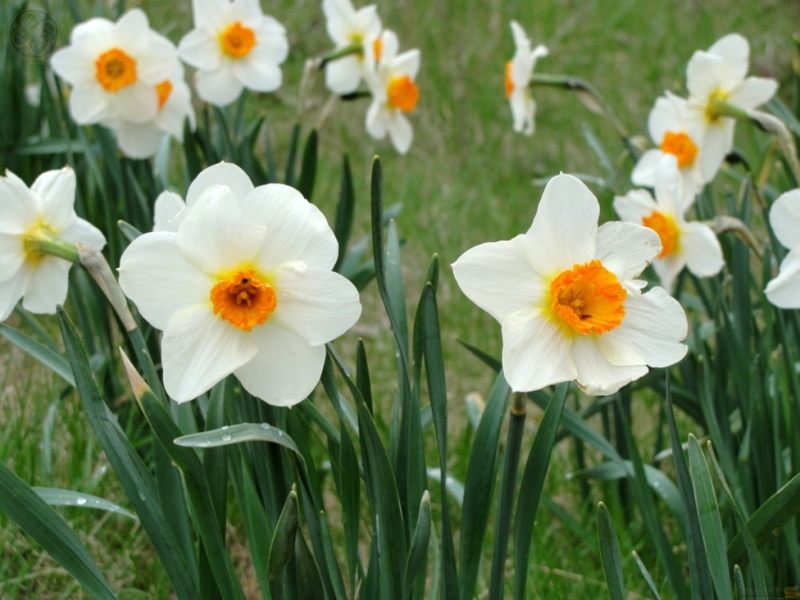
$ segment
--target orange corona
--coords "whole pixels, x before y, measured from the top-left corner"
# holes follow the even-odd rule
[[[234,59],[241,58],[249,54],[256,44],[256,38],[253,30],[243,26],[237,21],[228,27],[220,34],[219,39],[220,45],[223,53]]]
[[[514,91],[514,86],[512,78],[512,62],[506,62],[505,73],[505,88],[506,98],[509,99]]]
[[[399,109],[404,112],[412,111],[416,107],[419,96],[419,89],[409,76],[403,76],[391,79],[387,88],[388,100],[391,107]]]
[[[650,215],[642,219],[642,225],[652,229],[658,234],[662,245],[662,249],[658,256],[659,259],[663,258],[678,249],[679,239],[679,230],[673,219],[670,215],[666,215],[657,211],[653,211]]]
[[[123,51],[117,48],[112,48],[99,56],[95,62],[96,68],[96,79],[106,91],[114,93],[127,86],[136,83],[137,79],[136,61]]]
[[[688,134],[681,132],[666,132],[659,148],[664,152],[670,154],[675,155],[677,158],[679,169],[693,164],[698,153],[698,149]]]
[[[158,107],[160,111],[162,109],[169,98],[173,89],[173,86],[170,80],[166,80],[156,85],[156,90],[158,94]]]
[[[376,38],[373,43],[373,50],[375,62],[380,62],[382,50],[382,43],[381,38]]]
[[[624,302],[627,292],[615,275],[606,269],[598,259],[587,263],[573,266],[572,270],[564,271],[551,282],[550,295],[551,307],[556,317],[575,332],[582,335],[601,334],[616,328],[620,325],[625,315]]]
[[[256,272],[251,269],[239,271],[234,275],[217,283],[211,290],[210,295],[214,313],[234,326],[245,331],[249,331],[255,326],[264,324],[277,307],[277,298],[274,288],[269,284],[258,279]]]

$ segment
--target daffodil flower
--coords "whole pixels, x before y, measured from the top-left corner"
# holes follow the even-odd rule
[[[664,288],[671,292],[676,277],[686,266],[696,277],[709,277],[717,274],[725,265],[719,241],[710,227],[698,222],[686,222],[685,215],[694,198],[685,197],[676,157],[667,154],[655,168],[655,200],[647,190],[633,190],[625,196],[615,198],[614,207],[618,215],[625,221],[639,224],[653,229],[660,237],[662,249],[653,265]]]
[[[112,119],[102,122],[116,133],[120,149],[128,156],[134,158],[150,158],[156,154],[165,135],[169,134],[181,143],[183,140],[184,124],[188,118],[190,129],[195,130],[195,114],[191,102],[191,93],[184,79],[184,69],[178,62],[172,75],[154,87],[158,97],[158,111],[152,120],[141,123],[133,122],[126,119]]]
[[[126,13],[115,23],[102,18],[94,18],[78,25],[72,31],[70,45],[56,52],[49,61],[55,73],[72,85],[69,101],[70,113],[78,124],[91,124],[106,120],[119,119],[136,123],[143,123],[155,119],[159,109],[159,96],[156,86],[168,78],[179,65],[175,46],[164,37],[150,29],[146,14],[137,8]]]
[[[270,92],[278,89],[282,82],[282,73],[278,65],[284,62],[288,54],[288,42],[285,28],[275,18],[263,14],[258,0],[192,0],[195,28],[180,40],[178,50],[181,60],[198,69],[196,83],[197,91],[202,99],[217,106],[225,106],[238,98],[244,88],[260,92]]]
[[[356,91],[362,78],[367,75],[367,63],[365,59],[365,48],[378,44],[382,27],[376,6],[371,5],[355,10],[350,0],[324,0],[322,7],[325,15],[328,34],[335,44],[335,52],[349,49],[353,51],[326,63],[325,68],[326,85],[333,93],[341,95],[348,94]]]
[[[68,271],[77,257],[76,242],[101,251],[106,242],[102,233],[91,224],[77,216],[74,210],[76,180],[74,172],[69,166],[62,169],[43,172],[30,188],[10,171],[6,171],[6,177],[0,177],[0,321],[7,319],[19,300],[23,297],[23,308],[35,313],[55,313],[56,306],[65,302],[68,290]]]
[[[769,213],[769,221],[779,242],[790,250],[781,263],[778,275],[768,283],[765,293],[769,301],[774,305],[781,308],[800,308],[800,189],[795,189],[781,195],[773,204]]]
[[[377,139],[383,139],[388,134],[396,150],[401,154],[406,154],[413,140],[413,129],[405,115],[416,107],[419,97],[419,89],[415,82],[420,63],[420,51],[416,49],[410,50],[398,55],[399,42],[395,33],[386,29],[377,42],[367,49],[367,61],[375,66],[367,80],[372,96],[372,101],[366,116],[366,128],[369,134]]]
[[[233,166],[218,167],[216,172],[203,171],[187,194],[187,208],[176,231],[161,231],[144,234],[133,241],[121,258],[120,285],[149,323],[163,331],[162,354],[165,389],[178,403],[194,399],[232,372],[249,392],[273,405],[290,406],[303,400],[318,382],[325,358],[325,344],[342,334],[354,324],[362,311],[357,290],[347,279],[331,271],[338,253],[337,241],[322,213],[291,187],[275,184],[252,188],[252,183],[232,178],[230,187],[215,182],[223,169],[232,172]]]
[[[466,251],[452,266],[457,282],[466,296],[501,323],[503,340],[502,363],[506,378],[514,392],[533,391],[558,382],[574,380],[590,395],[610,394],[648,372],[648,367],[666,367],[680,360],[688,348],[679,342],[687,335],[687,321],[681,306],[660,287],[643,294],[640,289],[647,283],[635,279],[661,250],[658,236],[651,230],[631,223],[611,222],[598,228],[599,203],[589,189],[575,177],[560,174],[548,183],[529,231],[510,240],[483,244]]]
[[[714,43],[708,51],[696,51],[689,62],[687,70],[688,106],[688,117],[696,128],[699,145],[702,149],[701,166],[705,181],[711,181],[725,157],[733,147],[734,119],[719,115],[716,111],[714,103],[720,101],[745,110],[753,109],[769,100],[777,91],[777,84],[774,80],[756,77],[746,77],[749,61],[749,44],[745,38],[737,34],[729,34]]]
[[[538,59],[547,55],[549,50],[543,45],[538,45],[535,49],[531,49],[531,43],[522,27],[515,21],[510,22],[516,50],[512,60],[506,63],[505,72],[505,88],[506,96],[510,103],[513,119],[513,130],[531,136],[535,128],[534,116],[535,118],[536,103],[531,94],[530,83],[534,68]]]
[[[649,134],[659,148],[647,150],[638,161],[632,173],[632,181],[635,185],[651,187],[655,187],[656,168],[666,154],[672,155],[676,157],[682,181],[683,189],[681,197],[691,205],[706,182],[701,167],[701,149],[698,144],[696,132],[690,130],[690,125],[686,113],[687,101],[667,91],[665,96],[657,99],[655,106],[650,113],[648,121]]]

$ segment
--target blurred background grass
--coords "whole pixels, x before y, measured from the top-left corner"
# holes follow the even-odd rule
[[[533,181],[562,172],[591,174],[607,179],[608,187],[593,186],[609,219],[612,190],[624,194],[632,166],[612,128],[569,93],[554,89],[537,89],[537,133],[531,138],[512,133],[510,111],[503,92],[504,64],[515,52],[508,23],[513,18],[525,28],[534,44],[546,43],[551,55],[539,61],[537,72],[576,75],[595,85],[630,133],[647,137],[646,120],[655,98],[666,90],[685,95],[685,66],[694,50],[707,48],[722,35],[736,31],[751,41],[751,74],[779,79],[781,99],[792,105],[791,62],[800,14],[800,3],[793,0],[677,0],[654,2],[639,0],[585,0],[524,2],[433,0],[410,2],[391,0],[377,4],[384,26],[398,32],[402,49],[421,48],[420,105],[410,116],[416,135],[409,155],[400,158],[388,142],[369,139],[363,125],[368,99],[342,103],[321,127],[319,173],[313,200],[332,219],[337,198],[342,153],[350,154],[358,212],[353,240],[368,233],[369,173],[373,154],[381,155],[384,166],[386,204],[404,204],[397,224],[404,240],[403,269],[409,306],[415,307],[431,255],[439,253],[443,266],[439,297],[450,406],[450,470],[463,480],[471,434],[463,399],[471,391],[487,394],[494,375],[456,342],[460,337],[498,356],[500,352],[500,326],[460,294],[448,265],[467,249],[479,243],[512,237],[530,226],[542,188]],[[44,468],[43,432],[50,404],[60,395],[60,381],[2,340],[0,347],[0,457],[30,484],[80,489],[127,505],[72,394],[60,401],[52,422],[52,468]],[[565,479],[566,471],[576,469],[570,444],[556,447],[546,493],[569,512],[566,517],[540,507],[529,578],[530,598],[605,594],[594,529],[594,504],[603,497],[604,486],[594,485],[591,502],[582,505],[579,483]],[[61,512],[81,534],[113,586],[126,598],[168,597],[168,585],[137,526],[124,518],[65,508]],[[250,95],[245,106],[248,119],[267,114],[279,162],[286,155],[291,128],[297,117],[297,93],[304,60],[330,49],[319,1],[262,2],[263,9],[287,26],[292,53],[284,67],[284,86],[274,95]],[[0,597],[73,598],[82,595],[78,585],[0,514]],[[362,295],[365,315],[340,345],[351,357],[357,337],[365,339],[379,407],[387,423],[394,386],[394,346],[376,288],[372,283]],[[138,6],[146,10],[152,25],[176,43],[191,27],[190,1],[174,2],[124,2],[126,9]],[[642,547],[637,522],[620,537],[628,575],[636,572],[629,551],[639,550],[649,567],[656,565],[652,549]],[[327,95],[320,75],[310,91],[301,121],[305,133],[315,126]],[[635,407],[636,433],[644,447],[653,448],[651,410],[646,401]],[[757,161],[767,138],[739,127],[736,140],[744,155]],[[610,178],[584,137],[584,126],[592,129],[614,163],[616,176]],[[42,3],[60,22],[61,44],[66,44],[73,21],[65,1]],[[232,530],[229,539],[245,578],[248,558],[243,534]],[[83,15],[110,15],[110,5],[79,1]],[[644,582],[632,577],[628,588],[644,595]],[[527,448],[538,416],[529,417]],[[716,185],[722,188],[736,184],[724,175]],[[183,193],[181,177],[175,176],[172,183]],[[39,66],[29,66],[33,78]]]

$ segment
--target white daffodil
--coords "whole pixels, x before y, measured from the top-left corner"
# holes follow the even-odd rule
[[[326,84],[331,91],[340,95],[348,94],[356,91],[362,78],[367,76],[366,48],[374,47],[380,37],[382,27],[376,6],[371,5],[355,10],[350,0],[323,0],[322,8],[326,18],[326,29],[335,46],[334,52],[354,47],[354,52],[328,62],[325,67]]]
[[[65,302],[68,289],[68,272],[73,262],[54,255],[70,248],[77,255],[74,244],[78,243],[101,250],[106,242],[102,233],[91,224],[77,216],[74,210],[76,180],[74,172],[69,166],[62,169],[43,172],[30,188],[10,171],[6,171],[6,177],[0,177],[0,321],[7,319],[21,297],[25,309],[35,313],[55,313],[56,306]]]
[[[184,79],[184,70],[181,64],[176,62],[176,68],[169,78],[159,83],[155,88],[158,98],[158,110],[153,119],[142,123],[133,122],[126,119],[113,119],[102,122],[116,132],[120,148],[127,156],[135,158],[149,158],[156,154],[165,134],[172,135],[178,142],[183,142],[184,123],[188,118],[190,129],[195,130],[195,114],[191,102],[191,93]]]
[[[154,119],[159,110],[159,95],[155,87],[168,78],[179,64],[175,46],[164,37],[150,29],[145,13],[134,8],[122,16],[116,23],[100,18],[94,18],[78,25],[72,31],[70,45],[56,52],[50,60],[54,72],[72,86],[69,101],[70,113],[78,124],[91,124],[106,120],[121,119],[137,123],[143,123]]]
[[[765,292],[768,299],[773,305],[782,308],[800,308],[800,189],[795,189],[780,196],[773,204],[770,210],[769,217],[770,223],[777,238],[789,251],[781,263],[778,275],[768,283]]]
[[[719,241],[710,227],[698,222],[686,222],[685,216],[692,199],[685,196],[676,158],[667,154],[655,168],[655,184],[656,200],[645,190],[633,190],[625,196],[614,198],[614,209],[623,220],[651,228],[658,234],[661,241],[662,249],[653,265],[664,287],[671,292],[675,278],[685,266],[697,277],[709,277],[717,274],[725,265]]]
[[[512,60],[506,63],[505,72],[505,88],[506,96],[510,103],[513,119],[513,125],[514,131],[529,135],[533,134],[535,126],[534,120],[536,104],[531,94],[530,85],[532,74],[538,59],[547,55],[549,50],[543,45],[539,45],[532,50],[530,41],[522,27],[515,21],[510,22],[516,49]]]
[[[399,42],[395,32],[386,29],[377,42],[366,49],[368,65],[374,65],[367,80],[373,99],[366,116],[366,128],[369,134],[377,139],[383,139],[388,134],[396,150],[401,154],[406,154],[413,140],[413,128],[404,114],[411,111],[416,107],[419,97],[419,89],[415,82],[420,63],[420,50],[413,49],[398,55]]]
[[[666,367],[680,360],[688,348],[679,342],[687,335],[687,321],[681,306],[660,287],[641,294],[645,282],[634,279],[659,253],[659,238],[652,230],[631,223],[611,222],[598,228],[599,202],[584,184],[570,175],[558,175],[548,183],[529,231],[510,240],[483,244],[466,251],[452,266],[457,281],[465,295],[501,323],[503,342],[502,360],[505,377],[514,391],[530,391],[563,381],[574,380],[590,395],[610,394],[648,372],[648,367]]]
[[[749,61],[749,44],[745,38],[737,34],[729,34],[714,43],[708,51],[696,51],[692,57],[687,68],[688,116],[696,128],[701,154],[701,166],[705,181],[711,181],[725,157],[733,147],[734,119],[718,115],[714,107],[715,101],[721,101],[744,110],[753,109],[769,100],[776,92],[777,84],[774,80],[756,77],[746,77]]]
[[[278,65],[284,62],[288,54],[288,42],[285,28],[275,18],[263,14],[258,0],[192,0],[195,28],[180,40],[178,51],[183,61],[198,69],[196,83],[198,93],[203,100],[218,106],[228,105],[238,98],[244,88],[260,92],[270,92],[278,89],[282,82],[282,73]]]
[[[697,134],[691,131],[686,112],[687,101],[667,91],[665,96],[657,99],[655,106],[650,113],[648,121],[649,132],[653,141],[658,145],[657,149],[647,150],[638,161],[632,173],[632,182],[637,185],[651,187],[655,187],[656,168],[665,155],[669,154],[675,156],[683,184],[682,198],[691,205],[706,182],[701,168],[700,149],[697,142]]]
[[[303,400],[318,382],[325,358],[325,344],[342,334],[354,324],[362,311],[357,290],[347,279],[331,271],[337,257],[338,243],[322,213],[293,188],[273,183],[244,192],[244,188],[213,183],[206,170],[207,186],[195,199],[196,188],[188,192],[188,209],[177,230],[146,233],[133,241],[121,258],[120,285],[148,322],[163,331],[162,358],[166,391],[178,402],[192,400],[232,372],[249,392],[273,405],[290,406]]]

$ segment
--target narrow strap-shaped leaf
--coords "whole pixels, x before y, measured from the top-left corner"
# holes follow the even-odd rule
[[[296,158],[299,140],[300,125],[296,123],[292,129],[289,153],[287,158],[284,181],[286,185],[295,187],[295,168]]]
[[[632,554],[637,565],[651,592],[656,600],[660,600],[660,595],[657,590],[654,582],[648,570],[644,564],[636,551],[632,551]]]
[[[734,578],[736,586],[737,592],[737,596],[738,600],[748,600],[750,597],[747,592],[742,572],[739,565],[734,565]]]
[[[292,438],[284,431],[268,423],[255,424],[251,423],[243,423],[235,425],[227,426],[217,429],[179,437],[174,440],[175,444],[186,447],[211,448],[246,442],[261,441],[278,444],[300,454],[300,452]]]
[[[298,524],[298,505],[296,492],[292,490],[289,495],[279,518],[271,543],[268,562],[268,575],[270,594],[274,600],[283,599],[283,576],[285,568],[290,559],[294,557],[295,551],[295,540]]]
[[[298,526],[295,537],[296,584],[299,599],[321,598],[321,590],[325,590],[319,568],[306,542],[301,528]],[[343,587],[338,597],[346,598]]]
[[[353,223],[355,199],[351,171],[347,154],[345,154],[343,160],[341,185],[339,199],[336,209],[336,214],[334,226],[334,233],[338,243],[338,255],[334,270],[338,272],[346,254]]]
[[[464,600],[472,600],[474,594],[482,551],[483,541],[486,533],[497,472],[498,455],[502,423],[507,411],[510,389],[501,371],[496,379],[493,387],[487,399],[485,408],[477,429],[470,453],[465,482],[465,490],[461,521],[460,562],[460,597]]]
[[[59,514],[54,511],[38,493],[13,473],[4,463],[0,460],[0,504],[0,508],[38,543],[88,591],[98,599],[111,599],[117,598],[86,548],[77,536]]]
[[[414,581],[424,566],[429,543],[432,526],[431,521],[432,520],[429,494],[426,490],[423,494],[418,513],[417,524],[411,541],[405,573],[404,595],[405,599],[411,597]]]
[[[224,537],[227,512],[227,506],[228,454],[225,446],[206,450],[203,455],[203,465],[209,485],[221,535]],[[224,405],[226,384],[224,380],[215,385],[212,389],[205,424],[206,431],[212,431],[216,429],[220,429],[224,426],[225,418]]]
[[[71,506],[104,510],[120,514],[127,517],[138,521],[138,517],[129,511],[115,503],[93,495],[59,488],[41,487],[35,487],[31,488],[49,505],[54,506]]]
[[[622,559],[618,539],[609,513],[604,503],[599,502],[597,513],[597,529],[601,560],[610,600],[625,600],[626,597],[622,569]]]
[[[0,334],[12,343],[29,355],[52,370],[68,383],[73,386],[75,385],[73,375],[68,362],[65,358],[53,350],[33,339],[21,332],[4,324],[0,324]]]
[[[335,599],[347,597],[342,578],[338,574],[340,573],[338,563],[336,559],[325,512],[320,510],[318,517],[318,523],[323,543],[322,543],[324,563],[325,568],[329,574],[330,580],[333,586],[333,595]]]
[[[315,183],[317,163],[318,143],[318,134],[316,129],[312,129],[307,139],[303,152],[301,164],[301,170],[297,185],[298,190],[310,203],[312,200],[313,192]]]
[[[548,404],[533,442],[520,486],[515,517],[514,542],[514,600],[525,599],[525,590],[532,537],[536,514],[550,461],[550,456],[564,409],[569,383],[561,383],[557,387]]]
[[[730,573],[725,548],[724,534],[716,497],[707,464],[701,448],[695,437],[690,433],[689,438],[689,461],[692,479],[694,484],[695,496],[700,524],[703,536],[703,541],[708,557],[712,580],[716,591],[720,598],[731,598],[733,594],[730,582]]]

